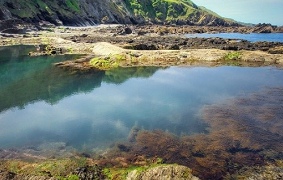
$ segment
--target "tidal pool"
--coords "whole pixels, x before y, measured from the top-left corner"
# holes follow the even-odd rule
[[[79,150],[87,150],[91,151],[104,149],[118,142],[126,141],[129,133],[133,127],[146,130],[158,129],[178,135],[189,135],[203,133],[207,133],[208,123],[202,119],[201,110],[204,106],[219,103],[240,96],[247,96],[251,93],[260,91],[266,87],[283,87],[283,70],[272,67],[261,67],[257,68],[245,67],[231,67],[227,66],[219,67],[171,67],[167,68],[149,67],[121,68],[94,74],[73,74],[57,68],[51,64],[56,62],[76,58],[76,56],[56,56],[32,57],[26,56],[27,52],[35,47],[17,46],[15,47],[1,47],[0,53],[0,148],[16,148],[28,146],[37,146],[44,143],[53,142],[63,142]]]

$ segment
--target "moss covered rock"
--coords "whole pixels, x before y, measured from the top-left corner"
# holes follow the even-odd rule
[[[192,175],[192,170],[189,168],[184,166],[178,165],[162,165],[160,166],[155,167],[142,171],[134,170],[129,173],[127,177],[127,180],[162,180],[198,180],[200,179]]]

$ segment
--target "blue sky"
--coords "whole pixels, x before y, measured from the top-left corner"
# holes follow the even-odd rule
[[[257,24],[258,23],[270,23],[276,25],[283,26],[283,0],[191,0],[199,6],[203,6],[211,10],[224,17],[231,18],[238,21]]]

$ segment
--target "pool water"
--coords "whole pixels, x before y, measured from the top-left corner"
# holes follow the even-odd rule
[[[63,142],[79,150],[101,150],[110,147],[113,143],[127,140],[128,135],[133,127],[146,130],[160,129],[178,135],[176,136],[207,133],[208,123],[202,119],[201,109],[206,106],[222,102],[226,100],[240,96],[246,96],[262,90],[266,87],[274,87],[283,86],[283,70],[272,67],[233,67],[229,66],[217,67],[171,67],[167,68],[149,67],[119,68],[104,72],[89,74],[75,74],[59,69],[51,64],[77,57],[75,55],[63,56],[28,57],[26,53],[34,48],[29,46],[16,46],[0,48],[0,148],[12,148],[28,146],[35,146],[48,142]]]

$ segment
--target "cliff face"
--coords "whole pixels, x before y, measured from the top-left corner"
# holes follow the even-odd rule
[[[237,23],[220,17],[203,8],[198,7],[191,0],[102,0],[24,0],[2,0],[0,3],[0,20],[19,19],[29,23],[37,23],[41,21],[47,21],[56,25],[92,25],[100,23],[118,23],[129,24],[152,23],[185,24],[196,25],[219,25],[224,26],[237,25]]]
[[[29,23],[36,23],[42,21],[48,21],[56,25],[91,25],[99,23],[130,23],[129,19],[125,17],[125,16],[112,1],[108,0],[47,0],[3,0],[0,5],[0,20],[6,20],[10,18],[17,18]]]

